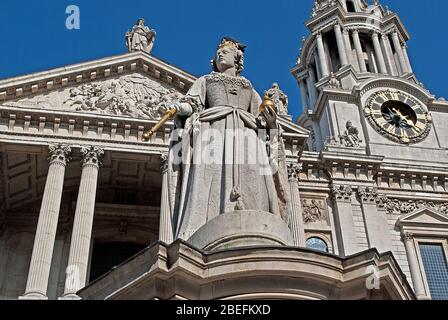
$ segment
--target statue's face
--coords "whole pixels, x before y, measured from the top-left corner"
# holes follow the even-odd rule
[[[235,66],[236,52],[227,46],[223,47],[218,49],[216,56],[216,65],[219,71],[223,72]]]

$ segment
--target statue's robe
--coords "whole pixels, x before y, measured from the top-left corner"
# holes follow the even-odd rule
[[[193,107],[193,112],[184,123],[180,141],[172,143],[169,159],[169,181],[171,209],[173,213],[173,230],[175,238],[187,240],[200,228],[209,221],[221,214],[241,210],[254,210],[272,213],[287,220],[286,208],[288,199],[287,177],[285,159],[279,156],[278,150],[283,150],[277,134],[267,143],[262,132],[266,132],[258,117],[261,99],[248,80],[242,77],[233,77],[215,72],[196,80],[184,99]],[[182,154],[182,162],[179,166],[175,160],[178,154]],[[271,152],[266,151],[269,144]]]

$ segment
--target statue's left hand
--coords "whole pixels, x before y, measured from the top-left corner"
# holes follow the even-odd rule
[[[262,115],[266,122],[268,128],[273,129],[277,127],[277,116],[276,112],[273,109],[269,108],[265,108],[262,113]]]

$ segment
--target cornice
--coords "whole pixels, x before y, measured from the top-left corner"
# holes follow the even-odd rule
[[[88,82],[111,78],[133,72],[140,72],[151,77],[159,80],[176,88],[181,92],[186,93],[196,79],[194,76],[159,59],[142,52],[134,52],[73,65],[63,67],[33,74],[6,79],[0,81],[0,103],[6,101],[48,93],[48,92]]]

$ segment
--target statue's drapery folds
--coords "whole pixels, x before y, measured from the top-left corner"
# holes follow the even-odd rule
[[[262,100],[249,81],[240,75],[235,76],[220,72],[213,72],[196,80],[178,107],[178,115],[176,122],[179,127],[179,139],[173,138],[170,150],[168,171],[171,209],[174,214],[173,228],[174,238],[188,239],[199,229],[213,219],[224,213],[247,210],[273,213],[288,222],[287,209],[289,200],[288,179],[285,160],[284,148],[278,128],[269,127],[259,113],[259,107]]]

